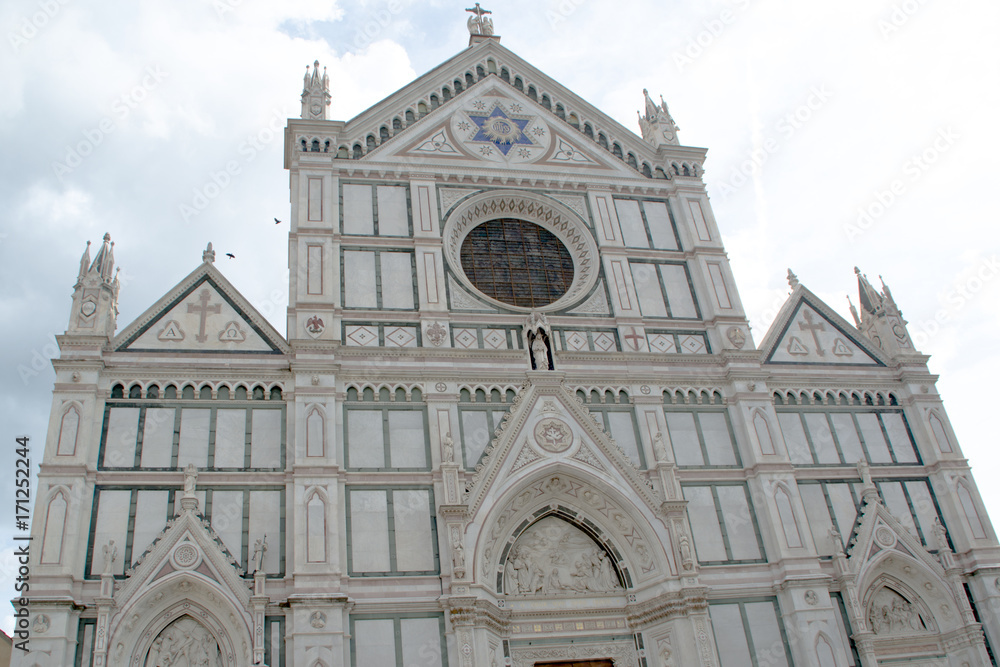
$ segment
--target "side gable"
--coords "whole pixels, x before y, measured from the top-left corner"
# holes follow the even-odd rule
[[[804,286],[798,285],[786,301],[761,344],[762,363],[778,365],[846,366],[886,366],[888,361],[882,352],[871,343],[844,319]]]
[[[196,269],[114,338],[111,344],[113,350],[124,352],[158,352],[258,354],[286,354],[289,349],[284,339],[211,263],[205,262]]]

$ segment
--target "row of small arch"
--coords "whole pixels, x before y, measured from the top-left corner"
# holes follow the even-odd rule
[[[213,385],[206,383],[197,388],[192,384],[186,384],[179,388],[177,384],[169,383],[162,387],[156,383],[149,383],[144,386],[137,382],[126,388],[124,384],[118,383],[111,388],[110,399],[158,399],[209,400],[213,399],[226,400],[283,400],[283,392],[280,385],[274,384],[269,387],[259,384],[252,387],[241,383],[231,389],[227,384]]]
[[[422,390],[417,386],[396,385],[382,384],[378,385],[372,384],[349,384],[346,390],[346,401],[386,402],[421,402],[423,398]]]
[[[773,395],[774,403],[778,405],[817,405],[894,406],[899,405],[897,398],[894,393],[887,391],[855,391],[849,392],[841,390],[837,392],[831,391],[804,391],[786,390],[784,391],[775,391]]]
[[[589,404],[631,404],[628,392],[624,390],[614,391],[610,389],[606,389],[602,391],[597,388],[579,388],[576,392],[576,396],[582,403]]]
[[[426,100],[420,100],[415,107],[406,109],[402,118],[396,115],[390,123],[384,124],[378,129],[378,137],[370,132],[362,143],[359,137],[350,149],[347,145],[338,146],[336,158],[345,159],[359,159],[407,127],[452,98],[467,89],[490,74],[498,74],[501,79],[529,97],[621,160],[648,178],[669,179],[668,174],[660,167],[653,168],[647,161],[639,165],[636,155],[631,151],[625,154],[620,143],[616,141],[610,141],[603,131],[598,130],[596,134],[593,126],[588,122],[581,123],[575,112],[567,113],[562,103],[553,103],[547,92],[540,95],[532,83],[525,87],[524,80],[518,75],[511,76],[510,70],[503,66],[498,69],[494,59],[488,59],[485,64],[477,64],[475,74],[471,71],[465,72],[464,77],[456,77],[450,85],[443,85],[440,97],[435,93],[430,94]],[[331,144],[329,140],[322,142],[314,137],[311,142],[306,139],[299,140],[302,152],[330,152]],[[698,176],[698,165],[689,163],[672,163],[671,168],[676,175]]]
[[[662,395],[664,404],[691,404],[714,405],[720,405],[724,404],[724,398],[720,390],[713,390],[675,389],[673,390],[665,390]]]

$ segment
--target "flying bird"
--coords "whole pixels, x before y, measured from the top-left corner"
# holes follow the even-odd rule
[[[235,255],[231,253],[226,253],[226,256],[231,259],[234,259],[235,257]]]
[[[283,222],[275,217],[274,220],[276,225],[277,224],[281,224],[279,223]]]

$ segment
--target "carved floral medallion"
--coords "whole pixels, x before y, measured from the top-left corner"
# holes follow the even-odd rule
[[[569,426],[559,418],[546,418],[538,422],[534,429],[535,442],[544,450],[554,453],[559,453],[565,451],[573,444],[573,433]]]

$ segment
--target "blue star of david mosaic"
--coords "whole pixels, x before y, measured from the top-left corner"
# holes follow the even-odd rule
[[[526,136],[523,131],[530,119],[511,118],[497,105],[489,115],[476,114],[467,112],[469,117],[479,128],[471,141],[492,143],[506,156],[515,145],[534,145],[531,139]]]

